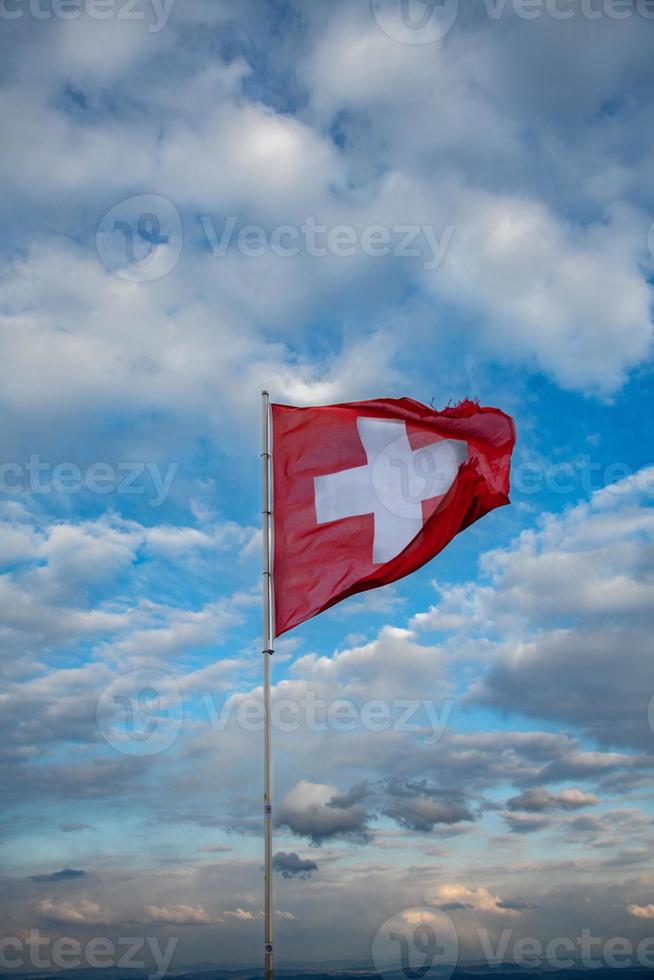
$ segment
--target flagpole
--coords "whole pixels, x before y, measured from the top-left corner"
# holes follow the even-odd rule
[[[262,581],[263,603],[263,691],[264,715],[264,835],[265,863],[264,867],[265,897],[264,925],[265,929],[264,980],[273,980],[273,931],[272,810],[271,780],[272,758],[271,719],[271,660],[273,653],[274,589],[271,542],[272,535],[271,444],[270,401],[268,391],[262,391],[262,558],[263,572]]]

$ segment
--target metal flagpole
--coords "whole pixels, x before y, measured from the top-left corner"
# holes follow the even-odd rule
[[[264,914],[265,938],[264,979],[269,980],[273,979],[273,902],[272,859],[272,807],[271,784],[272,755],[271,724],[271,659],[273,654],[274,620],[274,589],[271,546],[272,534],[271,441],[270,402],[268,391],[262,391],[263,425],[262,432],[262,538],[263,578],[262,582],[263,600],[263,690],[264,712],[264,830],[265,852],[265,910]]]

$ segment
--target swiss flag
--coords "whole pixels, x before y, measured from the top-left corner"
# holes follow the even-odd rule
[[[410,399],[387,399],[304,408],[272,404],[275,609],[277,637],[348,596],[388,584],[416,570],[442,550],[456,534],[493,509],[508,503],[511,454],[516,440],[513,419],[496,408],[481,407],[470,400],[439,412]]]

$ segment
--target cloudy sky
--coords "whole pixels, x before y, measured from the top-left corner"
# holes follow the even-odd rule
[[[405,394],[440,407],[469,396],[513,414],[518,433],[511,506],[490,514],[411,579],[345,603],[284,637],[274,661],[277,955],[285,961],[366,960],[383,921],[416,906],[445,910],[470,956],[478,935],[551,936],[654,936],[652,773],[654,766],[654,464],[651,429],[654,172],[654,12],[638,2],[443,3],[348,0],[31,1],[7,0],[0,7],[1,408],[2,865],[0,908],[3,936],[143,936],[179,939],[174,963],[258,963],[261,945],[259,390],[296,405]]]

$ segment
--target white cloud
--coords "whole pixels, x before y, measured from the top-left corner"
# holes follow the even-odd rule
[[[519,911],[503,907],[501,898],[492,894],[484,887],[471,888],[459,883],[446,883],[439,886],[430,898],[431,903],[440,907],[455,906],[459,905],[464,907],[468,906],[478,911],[487,912],[508,917],[515,917],[519,915]]]
[[[98,519],[104,501],[49,495],[6,507],[0,532],[2,645],[7,682],[2,702],[3,785],[9,802],[39,801],[39,835],[57,801],[69,799],[96,825],[98,800],[110,798],[120,807],[120,860],[129,869],[153,843],[152,864],[166,860],[165,873],[97,872],[98,896],[44,900],[38,914],[51,925],[119,924],[110,909],[134,907],[157,927],[220,924],[221,950],[231,953],[229,925],[259,921],[260,857],[247,851],[261,821],[251,813],[261,740],[231,720],[219,737],[199,708],[182,731],[177,750],[149,761],[108,755],[94,717],[98,695],[121,671],[162,664],[195,708],[206,692],[231,694],[234,707],[254,696],[249,613],[258,601],[249,586],[259,533],[222,519],[258,445],[258,389],[269,386],[280,400],[305,404],[453,386],[459,370],[476,395],[490,361],[545,373],[560,386],[611,397],[651,354],[651,259],[646,252],[652,177],[651,41],[642,21],[593,23],[577,17],[563,33],[551,17],[534,24],[513,16],[488,25],[481,11],[466,8],[444,42],[423,47],[399,44],[379,30],[367,5],[196,1],[176,6],[165,32],[127,21],[6,22],[0,112],[5,252],[0,258],[0,324],[3,340],[1,459],[20,460],[34,450],[49,460],[174,460],[180,472],[167,510],[134,518],[128,500],[106,498],[117,512]],[[521,880],[542,894],[549,874],[561,882],[549,897],[547,923],[583,921],[589,881],[607,893],[607,876],[648,859],[652,823],[635,807],[605,808],[645,780],[653,762],[646,700],[651,697],[652,517],[648,495],[631,480],[485,556],[482,581],[442,587],[439,604],[409,624],[353,639],[328,657],[322,645],[279,672],[273,699],[373,700],[422,699],[436,709],[475,671],[467,706],[520,711],[552,731],[513,731],[487,715],[450,720],[438,730],[275,733],[281,838],[301,834],[323,844],[319,887],[286,881],[298,933],[326,958],[336,935],[355,960],[370,953],[357,947],[386,914],[409,906],[418,893],[498,920],[522,906],[499,898]],[[197,215],[274,226],[313,217],[322,224],[455,227],[440,268],[425,270],[424,255],[408,258],[210,255]],[[184,247],[176,269],[155,283],[125,283],[103,267],[93,247],[97,222],[116,202],[140,193],[167,195],[183,216]],[[404,865],[358,858],[373,813],[382,826],[400,822]],[[240,830],[229,859],[187,866],[186,841],[219,828]],[[529,831],[586,847],[585,858],[531,860]],[[31,925],[34,882],[11,880],[9,907]],[[360,599],[357,615],[373,610],[397,621],[398,601],[388,592]],[[214,930],[198,928],[189,962],[215,955]],[[650,915],[617,885],[612,898],[635,919]],[[223,923],[209,911],[216,894],[229,895]],[[326,901],[333,910],[332,930],[316,930]],[[214,647],[240,629],[224,660]],[[419,638],[431,627],[450,635],[436,643]],[[449,834],[446,876],[437,836]],[[36,818],[29,814],[18,824],[27,838]],[[476,854],[485,855],[483,872],[469,870]]]
[[[370,700],[379,697],[391,703],[399,697],[410,697],[428,693],[443,701],[451,691],[446,675],[446,659],[443,650],[437,646],[419,644],[415,633],[404,628],[387,626],[381,629],[377,637],[371,641],[336,652],[330,657],[308,654],[296,660],[292,668],[292,680],[280,688],[280,695],[295,683],[311,685],[313,690],[334,699],[340,697]]]
[[[281,115],[256,104],[229,105],[224,103],[202,118],[201,128],[187,126],[182,119],[171,131],[160,152],[160,186],[178,201],[211,202],[213,209],[237,208],[239,202],[255,208],[257,213],[268,218],[285,214],[288,221],[301,220],[326,196],[330,183],[340,181],[340,165],[334,148],[317,133],[293,117]]]
[[[635,904],[626,905],[627,912],[636,918],[647,920],[654,920],[654,904],[651,904],[643,906]]]
[[[225,912],[225,917],[242,921],[253,921],[262,918],[263,914],[261,911],[255,913],[239,907],[235,910],[229,910]]]
[[[547,58],[525,59],[525,50],[553,53],[555,23],[514,21],[513,30],[454,30],[444,44],[416,46],[398,43],[376,28],[361,9],[333,17],[303,61],[314,109],[324,122],[342,116],[351,147],[351,164],[367,178],[378,216],[401,210],[406,220],[454,225],[454,237],[442,267],[424,278],[423,286],[438,300],[444,300],[477,317],[486,350],[492,356],[543,370],[565,387],[608,394],[620,388],[631,368],[649,359],[652,347],[651,290],[643,270],[650,261],[645,248],[649,220],[636,191],[636,168],[623,166],[619,178],[607,179],[615,151],[609,135],[597,124],[580,125],[581,147],[572,149],[561,128],[561,113],[573,116],[583,102],[589,115],[600,88],[610,100],[606,68],[585,62],[589,74],[579,75],[577,58],[561,66],[560,91],[575,91],[575,99],[563,97],[553,105],[542,105],[538,120],[541,143],[530,141],[533,105],[523,104],[523,91],[552,94]],[[630,70],[646,73],[645,55],[637,17],[625,28],[619,53],[609,60],[616,81]],[[569,25],[568,43],[576,50],[590,24],[581,17]],[[592,27],[600,47],[614,44],[609,18]],[[572,170],[593,176],[566,198],[571,160],[577,158]],[[384,165],[372,175],[365,169],[366,157],[356,153],[362,141]],[[575,212],[584,193],[590,198],[581,217]],[[429,125],[414,126],[414,118],[429,119]],[[529,30],[529,47],[520,30]]]
[[[70,925],[105,925],[114,921],[113,914],[105,910],[97,903],[87,899],[83,899],[76,902],[56,902],[51,899],[45,899],[38,904],[38,914],[52,923]]]
[[[641,272],[642,227],[638,220],[624,219],[617,213],[582,230],[558,219],[543,203],[505,195],[492,194],[462,189],[462,208],[454,215],[455,236],[442,269],[434,279],[433,291],[453,301],[464,300],[486,325],[488,349],[503,359],[523,359],[551,375],[562,387],[609,393],[621,388],[630,369],[650,357],[653,334],[651,318],[652,292]]]
[[[208,925],[222,921],[220,917],[213,917],[207,913],[203,907],[186,904],[176,904],[178,905],[145,906],[145,921],[152,923],[181,926],[190,925]]]

